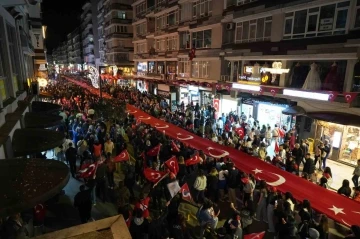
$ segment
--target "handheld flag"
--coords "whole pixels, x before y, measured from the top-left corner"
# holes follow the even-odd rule
[[[153,183],[156,183],[167,173],[163,172],[154,170],[150,168],[145,168],[143,172],[144,172],[144,175],[147,180]]]
[[[182,193],[182,198],[187,201],[192,202],[193,202],[192,196],[191,196],[189,188],[187,183],[185,183],[180,189],[181,195]]]
[[[123,150],[120,154],[115,157],[114,156],[114,161],[115,163],[120,162],[127,161],[131,158],[130,157],[127,150],[125,150],[127,149]]]
[[[200,163],[201,161],[201,159],[199,155],[199,154],[198,150],[192,157],[185,161],[186,166],[194,165]]]
[[[255,233],[244,235],[244,239],[263,239],[265,234],[265,231],[259,233]]]
[[[175,174],[176,176],[179,170],[179,166],[177,160],[175,156],[173,156],[165,162],[165,164],[170,171],[171,172]]]
[[[180,150],[178,146],[176,145],[174,141],[171,141],[171,147],[172,151],[177,153],[181,151]]]
[[[157,156],[159,154],[161,146],[161,144],[158,144],[158,145],[148,151],[147,154],[149,156]]]

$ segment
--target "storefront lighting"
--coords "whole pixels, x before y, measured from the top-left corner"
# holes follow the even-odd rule
[[[232,86],[232,88],[236,89],[245,90],[254,91],[259,92],[261,88],[260,86],[255,85],[251,85],[241,84],[233,83]]]
[[[118,68],[115,64],[113,67],[112,65],[113,71],[113,75],[116,76],[118,71]]]
[[[43,78],[37,78],[38,83],[39,87],[46,87],[48,83],[47,79]]]
[[[99,73],[95,66],[90,65],[88,66],[89,72],[89,77],[91,80],[92,84],[94,88],[99,88]]]
[[[283,95],[291,96],[301,98],[313,99],[315,100],[328,101],[329,99],[329,94],[323,93],[310,92],[293,90],[285,89],[283,91]]]

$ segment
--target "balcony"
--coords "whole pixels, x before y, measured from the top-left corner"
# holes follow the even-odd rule
[[[113,24],[130,24],[133,22],[131,21],[133,20],[129,19],[113,18],[109,20],[110,21],[105,22],[104,27],[106,28],[112,25]]]
[[[107,34],[105,38],[107,40],[113,38],[132,38],[133,36],[133,34],[131,33],[109,33],[111,34]]]

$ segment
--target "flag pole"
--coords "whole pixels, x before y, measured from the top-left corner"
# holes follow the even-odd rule
[[[154,184],[153,188],[155,188],[158,184],[159,182],[163,180],[163,179],[169,175],[169,173],[166,173],[163,177],[162,176],[158,182]]]

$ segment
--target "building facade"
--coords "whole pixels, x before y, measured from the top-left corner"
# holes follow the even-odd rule
[[[69,66],[69,70],[73,72],[76,71],[81,71],[83,68],[83,47],[82,49],[83,43],[81,39],[81,33],[80,28],[76,28],[75,30],[67,35],[67,50]]]
[[[84,63],[94,65],[95,63],[94,42],[93,26],[92,15],[92,13],[93,15],[91,2],[90,1],[85,3],[82,7],[83,13],[82,11],[81,18],[81,24],[80,28],[82,32],[81,35],[82,39],[83,57],[83,61]]]
[[[280,124],[289,127],[296,126],[300,139],[309,138],[313,150],[320,141],[328,140],[332,149],[330,158],[355,166],[360,150],[360,143],[359,139],[360,125],[350,119],[358,119],[360,112],[358,94],[359,90],[360,68],[359,60],[360,52],[360,1],[338,0],[294,1],[289,0],[275,1],[239,1],[225,1],[224,10],[224,17],[222,21],[223,30],[222,59],[227,67],[223,69],[221,79],[236,83],[232,84],[232,97],[238,106],[240,112],[259,120],[261,124]],[[302,108],[305,116],[290,117],[282,113],[283,110],[295,106]],[[298,114],[293,112],[293,116]]]
[[[41,8],[41,1],[7,0],[0,0],[0,108],[2,109],[0,113],[0,129],[2,137],[0,137],[0,159],[6,158],[6,148],[11,146],[12,138],[15,130],[21,128],[20,119],[11,118],[12,113],[18,109],[18,103],[25,99],[30,82],[36,80],[39,76],[39,69],[45,58],[41,20],[40,16]]]

